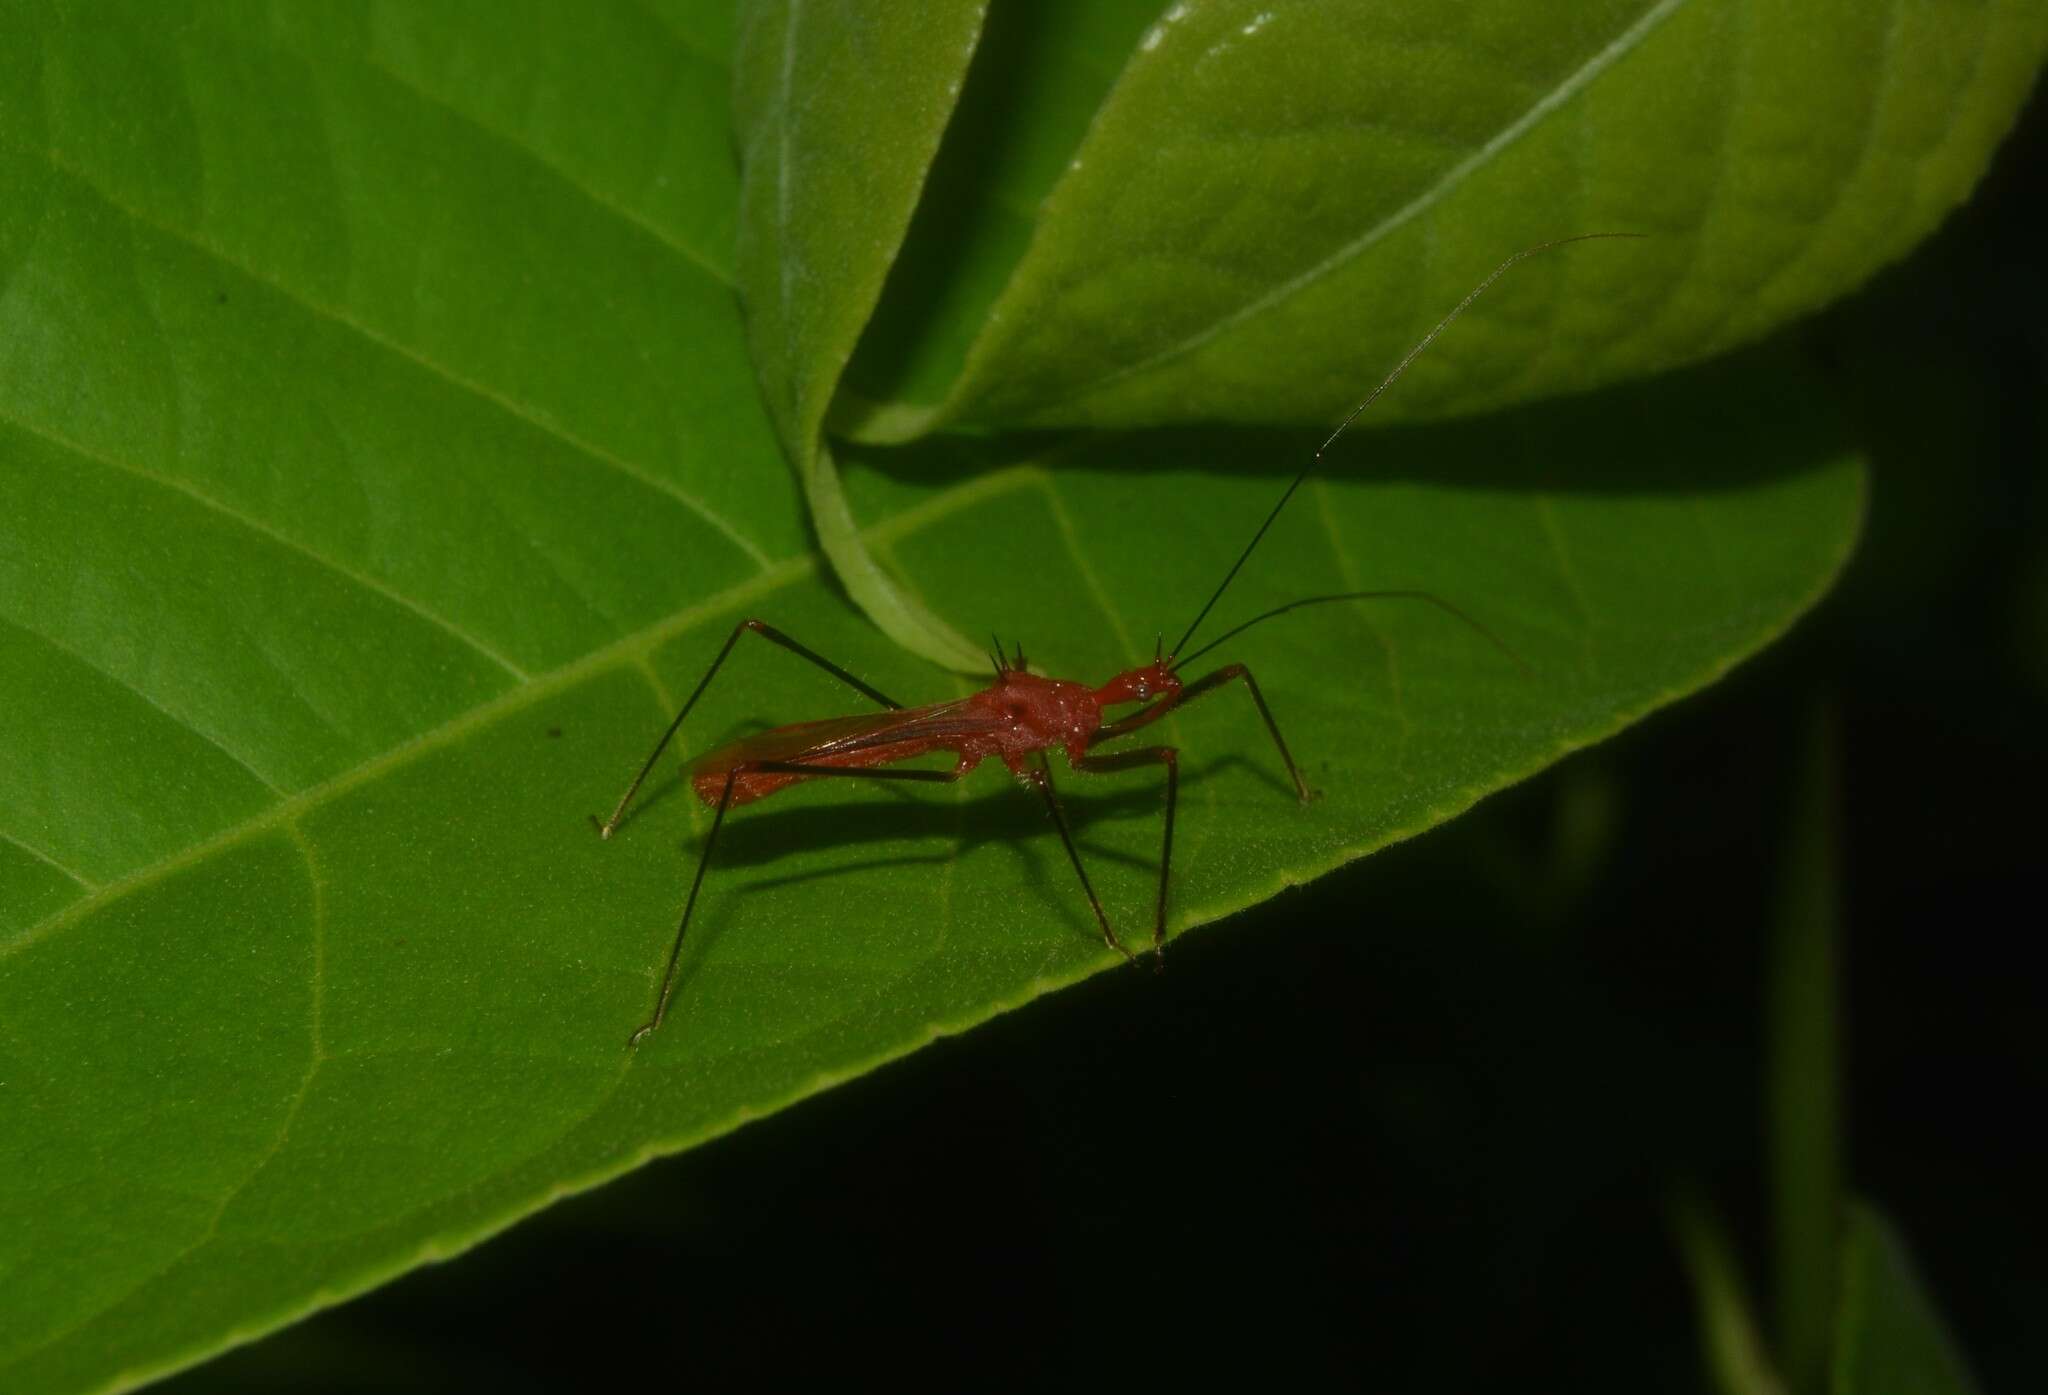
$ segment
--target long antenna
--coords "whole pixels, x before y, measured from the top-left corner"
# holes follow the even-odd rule
[[[1527,676],[1532,672],[1527,663],[1489,628],[1450,602],[1429,592],[1414,590],[1363,590],[1302,598],[1274,608],[1243,622],[1194,651],[1175,660],[1174,668],[1191,662],[1264,621],[1306,606],[1348,601],[1373,600],[1409,600],[1427,603],[1466,625],[1486,640]]]
[[[1637,233],[1589,233],[1556,239],[1523,249],[1507,258],[1475,287],[1418,342],[1400,360],[1372,392],[1356,405],[1316,450],[1308,463],[1287,487],[1213,593],[1169,654],[1180,654],[1299,487],[1323,460],[1325,454],[1365,411],[1374,404],[1463,312],[1509,270],[1528,258],[1563,245],[1590,240],[1643,237]]]

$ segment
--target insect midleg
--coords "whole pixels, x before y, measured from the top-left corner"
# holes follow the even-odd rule
[[[1291,754],[1256,680],[1245,665],[1233,663],[1189,683],[1176,695],[1165,699],[1098,730],[1090,742],[1091,746],[1132,732],[1235,680],[1244,682],[1296,788],[1300,801],[1308,803],[1313,795]]]
[[[775,773],[798,774],[808,777],[835,777],[949,783],[968,773],[964,768],[946,771],[861,769],[787,761],[758,761],[738,764],[728,771],[665,967],[659,998],[652,1018],[632,1034],[628,1047],[637,1047],[646,1036],[662,1024],[673,994],[682,946],[719,832],[740,776],[745,773]]]
[[[871,700],[890,710],[900,710],[900,704],[784,633],[757,619],[749,618],[739,622],[631,782],[609,819],[601,824],[592,816],[602,838],[609,839],[617,827],[628,804],[734,647],[741,634],[750,631],[814,664]]]
[[[1155,916],[1153,949],[1156,967],[1163,967],[1163,946],[1178,788],[1178,749],[1169,745],[1136,749],[1111,755],[1086,757],[1072,763],[1075,771],[1092,774],[1111,774],[1152,764],[1163,764],[1166,769],[1166,794],[1164,832]]]
[[[1040,792],[1101,929],[1106,944],[1134,964],[1137,959],[1116,937],[1100,901],[1085,871],[1054,789],[1050,765],[1041,752],[1035,764],[1027,766],[1019,773]]]

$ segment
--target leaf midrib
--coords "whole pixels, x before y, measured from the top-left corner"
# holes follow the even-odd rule
[[[298,792],[211,837],[99,886],[97,891],[32,924],[0,950],[0,962],[85,919],[106,904],[276,828],[418,758],[446,748],[473,732],[617,667],[643,665],[662,644],[709,619],[819,573],[823,559],[814,551],[773,565],[739,583],[560,666],[541,673],[429,731],[418,734],[328,780]],[[1046,483],[1045,471],[1034,465],[1015,465],[946,488],[869,526],[862,534],[871,545],[879,547],[1009,491]]]

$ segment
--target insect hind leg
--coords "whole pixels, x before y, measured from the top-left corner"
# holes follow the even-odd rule
[[[652,1017],[629,1037],[628,1047],[637,1048],[665,1019],[675,988],[682,947],[725,815],[731,806],[738,781],[745,773],[796,774],[807,778],[834,777],[938,783],[950,783],[962,777],[972,766],[946,771],[870,769],[811,764],[798,761],[757,761],[738,764],[728,771],[666,963],[656,1007]]]
[[[645,1038],[662,1024],[673,994],[683,941],[725,816],[731,805],[740,770],[736,767],[728,772],[683,910],[667,961],[655,1010],[650,1019],[633,1033],[628,1042],[629,1048],[637,1048]]]

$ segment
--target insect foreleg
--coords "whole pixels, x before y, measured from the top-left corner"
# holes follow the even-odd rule
[[[1314,797],[1290,753],[1259,687],[1248,668],[1241,664],[1231,664],[1186,685],[1178,694],[1100,728],[1090,740],[1090,746],[1122,736],[1150,724],[1177,708],[1208,694],[1235,680],[1244,682],[1296,788],[1299,799],[1306,804]]]
[[[789,636],[757,619],[749,618],[737,625],[631,782],[609,819],[601,824],[592,816],[602,838],[609,839],[617,827],[628,804],[734,647],[739,637],[750,631],[812,663],[888,710],[899,710],[901,705]]]
[[[1137,749],[1106,756],[1085,757],[1073,763],[1073,768],[1081,773],[1100,774],[1118,773],[1156,763],[1164,766],[1166,771],[1166,795],[1163,844],[1156,905],[1153,949],[1156,967],[1163,967],[1163,945],[1178,787],[1178,750],[1170,745]]]

